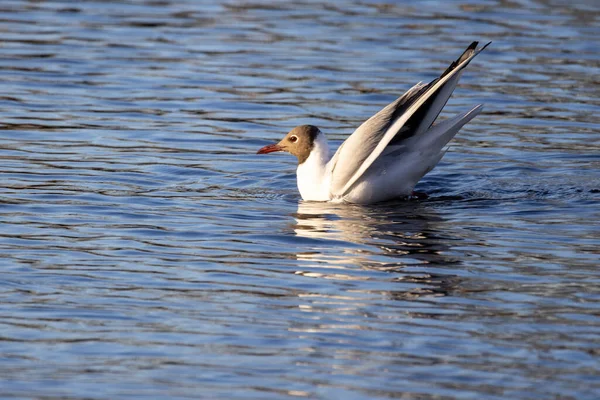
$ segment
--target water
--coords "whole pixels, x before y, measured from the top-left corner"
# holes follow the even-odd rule
[[[492,1],[383,3],[367,1],[313,2],[75,1],[3,1],[0,6],[2,49],[0,53],[0,155],[1,159],[0,398],[243,398],[247,399],[320,398],[597,399],[600,392],[600,256],[600,115],[600,7],[596,1]],[[445,115],[485,102],[485,111],[461,131],[442,163],[417,186],[431,196],[425,201],[400,201],[364,207],[301,202],[295,186],[294,158],[282,155],[255,156],[255,151],[303,122],[318,125],[337,144],[359,124],[418,81],[429,81],[474,40],[494,41],[467,69]]]

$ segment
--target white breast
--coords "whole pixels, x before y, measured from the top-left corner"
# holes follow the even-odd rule
[[[331,172],[327,165],[330,158],[329,149],[325,138],[323,134],[319,134],[315,140],[313,148],[309,156],[304,163],[300,164],[297,169],[297,182],[298,188],[303,200],[312,201],[326,201],[330,200],[330,194]]]

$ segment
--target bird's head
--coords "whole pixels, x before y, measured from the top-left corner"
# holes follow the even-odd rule
[[[278,143],[265,146],[258,150],[257,154],[264,154],[283,151],[288,152],[298,158],[298,164],[302,164],[309,156],[313,148],[316,139],[321,132],[316,126],[310,125],[301,125],[293,129]]]

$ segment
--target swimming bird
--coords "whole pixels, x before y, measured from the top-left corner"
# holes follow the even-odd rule
[[[327,139],[320,129],[312,125],[302,125],[294,128],[278,143],[262,147],[256,154],[284,151],[298,157],[297,184],[302,199],[308,201],[325,201],[369,204],[412,195],[414,187],[423,176],[434,168],[447,151],[445,147],[464,125],[481,112],[482,104],[477,105],[468,111],[434,124],[436,119],[455,89],[463,70],[475,56],[488,46],[491,42],[478,49],[476,40],[437,78],[428,84],[418,83],[400,97],[363,123],[345,140],[331,158]]]

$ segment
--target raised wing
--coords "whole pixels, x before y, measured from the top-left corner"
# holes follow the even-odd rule
[[[409,138],[422,133],[430,128],[451,95],[460,77],[461,72],[475,56],[488,46],[491,42],[477,50],[477,42],[473,42],[459,58],[449,66],[447,70],[438,78],[426,85],[418,84],[413,87],[402,96],[363,123],[340,147],[332,159],[332,170],[331,193],[334,197],[342,196],[347,193],[357,181],[381,154],[389,144],[398,144]]]

